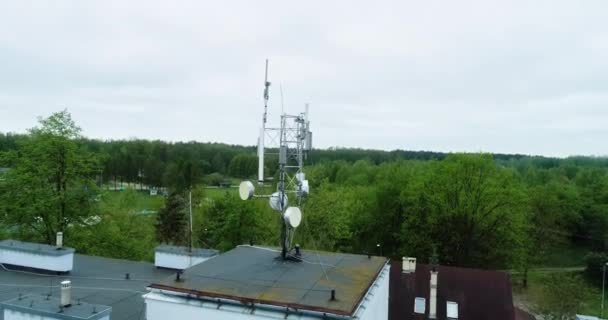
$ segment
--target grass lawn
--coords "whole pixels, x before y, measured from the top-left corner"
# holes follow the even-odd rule
[[[145,211],[157,211],[164,206],[164,197],[160,195],[151,197],[147,191],[137,191],[128,189],[121,191],[105,191],[102,195],[101,207],[111,210],[114,208],[120,208],[120,209],[128,212],[139,213]]]
[[[582,314],[586,315],[599,316],[601,309],[601,288],[591,283],[584,278],[583,272],[553,271],[530,271],[528,277],[528,287],[524,289],[518,276],[513,276],[514,281],[513,288],[514,302],[518,305],[524,305],[528,309],[534,311],[536,305],[543,301],[543,295],[547,294],[544,287],[544,282],[551,273],[560,272],[564,272],[573,275],[577,275],[581,277],[584,289],[580,294],[584,298],[583,303],[577,310],[577,314]],[[564,299],[569,298],[565,296]],[[608,303],[608,298],[606,302]]]
[[[205,195],[205,197],[211,199],[215,199],[222,198],[226,193],[227,192],[231,194],[238,195],[238,188],[206,188],[204,189]]]

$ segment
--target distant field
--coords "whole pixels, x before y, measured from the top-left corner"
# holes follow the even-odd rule
[[[238,195],[238,188],[234,188],[230,187],[231,188],[205,188],[205,197],[206,197],[210,199],[217,199],[223,197],[227,192],[231,194]]]
[[[161,195],[151,197],[147,191],[137,191],[128,189],[121,191],[106,191],[102,196],[102,208],[119,208],[128,212],[140,213],[146,211],[158,211],[163,207],[165,198]]]

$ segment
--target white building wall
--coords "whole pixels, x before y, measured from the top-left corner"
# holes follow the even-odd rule
[[[388,320],[389,296],[390,265],[387,264],[380,273],[378,277],[364,298],[355,315],[356,319],[367,320],[372,320],[376,319],[381,320]]]
[[[206,319],[231,320],[248,320],[271,319],[304,320],[323,319],[322,313],[318,316],[307,314],[302,315],[291,314],[286,317],[284,307],[275,311],[262,308],[258,308],[252,313],[250,308],[224,303],[218,309],[218,303],[193,299],[186,299],[180,296],[165,294],[158,292],[150,292],[144,296],[146,307],[147,320],[163,320],[167,319],[194,320]],[[388,303],[390,266],[387,264],[369,290],[355,314],[354,319],[367,320],[388,320]]]
[[[310,320],[321,319],[318,317],[302,316],[293,314],[285,318],[284,310],[277,312],[258,308],[252,313],[250,308],[245,308],[238,305],[230,304],[221,304],[219,308],[217,303],[198,300],[194,299],[187,299],[155,292],[144,295],[146,306],[146,316],[147,320],[162,320],[169,319],[192,320],[208,319],[221,320],[249,320],[272,319],[303,320]]]
[[[40,269],[59,272],[68,272],[72,270],[73,266],[73,260],[74,254],[70,253],[58,256],[44,255],[23,251],[0,249],[0,263]]]
[[[155,252],[155,266],[159,267],[183,270],[203,262],[211,258],[212,257],[201,257],[186,255],[172,254],[164,252]]]
[[[38,314],[27,313],[20,311],[9,309],[3,309],[3,320],[61,320],[62,318],[51,317]],[[106,315],[98,320],[110,320],[110,315]]]

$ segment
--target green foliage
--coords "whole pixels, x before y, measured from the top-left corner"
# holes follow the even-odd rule
[[[153,257],[153,251],[157,243],[154,236],[155,233],[153,217],[140,216],[132,214],[120,213],[102,215],[101,223],[91,226],[76,226],[72,232],[70,238],[66,240],[66,244],[75,248],[79,253],[93,255],[132,260],[139,261],[151,261]]]
[[[245,178],[249,177],[253,175],[257,172],[258,162],[256,155],[240,154],[231,159],[228,169],[231,176],[241,178]]]
[[[39,127],[31,128],[29,138],[18,141],[18,150],[9,151],[2,154],[2,162],[13,168],[6,174],[3,188],[2,199],[5,223],[16,227],[21,235],[34,237],[50,243],[54,241],[56,231],[68,232],[67,225],[81,222],[95,212],[95,186],[93,178],[97,165],[95,157],[84,150],[77,140],[80,136],[80,128],[76,126],[68,112],[65,110],[39,120]]]
[[[224,180],[224,176],[219,173],[215,172],[206,176],[205,177],[203,180],[206,185],[211,186],[220,186],[220,185]]]
[[[588,294],[587,289],[581,277],[572,274],[564,273],[552,273],[544,279],[542,295],[537,302],[536,311],[544,316],[542,317],[548,320],[566,320],[575,319],[576,312],[582,308]]]
[[[70,237],[66,238],[66,245],[74,247],[78,253],[141,261],[151,261],[153,257],[153,250],[157,243],[155,235],[155,217],[137,214],[144,209],[152,210],[157,208],[158,204],[156,201],[149,201],[141,200],[149,197],[132,190],[120,192],[109,192],[102,195],[99,211],[98,222],[74,225],[70,233]]]
[[[545,265],[560,247],[592,248],[600,252],[608,249],[608,159],[584,157],[561,159],[515,155],[459,154],[403,151],[388,152],[371,150],[333,148],[326,150],[312,150],[305,171],[311,184],[311,193],[302,205],[304,219],[293,240],[306,248],[361,253],[366,252],[398,258],[405,255],[418,257],[424,263],[436,247],[440,263],[485,268],[519,268],[525,271],[532,266]],[[2,229],[11,235],[25,239],[52,242],[56,231],[63,229],[81,252],[148,260],[156,242],[155,218],[139,215],[144,210],[158,211],[163,205],[163,197],[152,197],[131,191],[101,194],[100,202],[93,178],[98,178],[106,184],[124,182],[168,188],[180,192],[193,189],[196,241],[199,245],[216,247],[225,250],[253,239],[258,244],[279,245],[280,216],[268,208],[265,201],[241,202],[233,188],[203,189],[201,184],[217,185],[254,176],[257,168],[255,147],[196,142],[174,143],[141,140],[101,141],[84,139],[67,112],[63,111],[43,120],[26,135],[0,134],[0,167],[10,167],[0,182]],[[164,223],[176,223],[175,231],[184,228],[182,216],[167,218]],[[273,176],[276,158],[266,157],[267,175]],[[177,202],[170,200],[162,214],[179,212]],[[96,224],[86,223],[96,216],[102,219]],[[184,240],[162,237],[163,241],[180,242]],[[167,234],[186,234],[167,230]]]
[[[430,174],[424,185],[423,195],[429,205],[429,219],[434,227],[429,236],[437,242],[440,258],[443,263],[467,266],[479,265],[484,267],[506,265],[513,259],[509,256],[513,253],[526,217],[523,205],[524,199],[521,189],[512,172],[500,169],[492,160],[491,156],[454,155],[432,165]]]
[[[199,227],[199,242],[223,251],[231,249],[238,245],[244,244],[253,241],[256,243],[264,243],[268,235],[271,231],[268,229],[269,221],[263,210],[259,210],[255,202],[246,202],[239,199],[233,194],[225,192],[224,197],[215,200],[205,208],[204,215],[203,225]]]
[[[186,200],[176,192],[172,192],[166,200],[165,207],[160,210],[157,216],[156,231],[159,242],[168,243],[178,245],[183,245],[187,243],[186,231],[186,227],[188,223],[188,219],[186,211],[187,207]]]
[[[304,247],[308,248],[332,251],[353,251],[353,231],[357,226],[353,225],[355,215],[360,212],[364,212],[369,206],[365,198],[359,196],[365,192],[363,188],[344,186],[339,186],[328,184],[323,184],[310,195],[302,209],[305,215],[301,230],[296,231],[296,241]]]
[[[608,263],[608,254],[601,252],[593,252],[588,254],[584,258],[586,265],[585,273],[587,277],[596,283],[601,285],[604,269],[606,267],[606,263]]]

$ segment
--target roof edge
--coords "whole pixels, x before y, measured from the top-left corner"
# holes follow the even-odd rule
[[[170,291],[194,296],[197,298],[201,298],[224,299],[236,301],[246,305],[251,305],[260,304],[290,308],[296,310],[305,310],[317,312],[328,313],[340,316],[344,316],[348,317],[352,316],[352,312],[346,312],[346,311],[307,305],[290,303],[283,303],[275,301],[260,299],[247,298],[224,294],[188,289],[180,288],[159,284],[151,284],[148,288]]]

